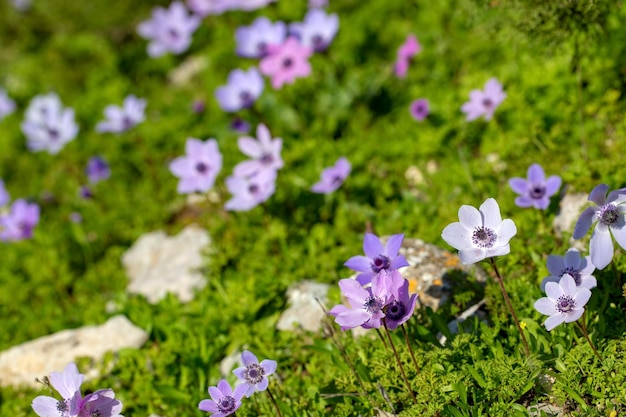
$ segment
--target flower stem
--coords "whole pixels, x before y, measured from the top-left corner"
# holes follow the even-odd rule
[[[499,285],[504,298],[508,308],[512,316],[520,334],[522,339],[526,356],[530,356],[530,352],[528,344],[523,330],[520,325],[519,321],[511,303],[505,288],[504,285],[503,280],[496,265],[496,263],[493,257],[489,258],[489,259],[492,266],[496,275],[496,279]]]
[[[282,417],[282,414],[279,407],[268,386],[268,387],[266,390],[276,410],[278,417]]]
[[[582,316],[580,320],[576,321],[576,323],[581,330],[585,338],[592,349],[597,358],[602,362],[603,361],[601,356],[590,339],[588,335],[588,333],[586,329],[586,325],[584,319],[584,315]]]
[[[401,326],[402,331],[409,351],[415,366],[417,373],[421,372],[420,371],[418,364],[414,355],[414,352],[412,348],[409,340],[407,331],[403,323]]]
[[[403,367],[396,349],[391,337],[388,327],[387,327],[385,319],[383,317],[382,321],[389,343],[392,348],[395,357],[399,367],[406,386],[416,406],[418,403],[414,393],[410,385]]]
[[[389,348],[388,347],[387,343],[384,337],[380,331],[379,328],[375,328],[376,331],[380,339],[383,343],[385,346],[385,348]]]

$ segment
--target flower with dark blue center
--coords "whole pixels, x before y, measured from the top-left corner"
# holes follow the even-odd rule
[[[527,175],[527,179],[516,177],[510,179],[509,184],[513,191],[519,195],[515,200],[515,204],[519,207],[534,207],[538,209],[546,209],[549,205],[551,196],[557,193],[561,185],[561,178],[555,174],[546,179],[544,171],[540,165],[535,163],[528,168]]]
[[[378,237],[371,233],[366,233],[364,238],[363,249],[365,255],[354,256],[344,263],[344,266],[361,273],[356,278],[361,285],[367,285],[372,279],[376,275],[383,271],[390,272],[409,265],[404,256],[398,253],[403,241],[404,234],[397,234],[389,237],[384,247]]]
[[[235,112],[242,109],[251,107],[261,94],[264,88],[264,81],[259,71],[254,66],[247,71],[239,69],[234,70],[229,74],[227,84],[217,88],[215,94],[219,104],[222,109],[227,112]]]
[[[224,417],[233,414],[241,405],[241,399],[248,388],[244,383],[236,387],[234,392],[226,380],[223,379],[218,382],[217,387],[212,386],[208,389],[211,399],[206,399],[201,401],[198,406],[200,410],[213,413],[213,417]]]

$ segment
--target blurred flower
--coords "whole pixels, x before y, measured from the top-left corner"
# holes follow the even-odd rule
[[[316,52],[321,52],[326,49],[335,36],[339,28],[339,19],[336,13],[328,14],[322,9],[312,9],[307,12],[303,23],[292,23],[289,27],[291,34],[296,36],[302,45]]]
[[[397,52],[397,57],[396,62],[394,68],[395,75],[399,78],[403,78],[406,76],[411,59],[416,55],[421,52],[422,48],[417,39],[415,35],[410,34],[405,41],[400,47]]]
[[[20,12],[24,12],[28,10],[31,6],[31,0],[10,0],[10,1],[14,8]]]
[[[485,85],[485,90],[472,90],[470,93],[470,100],[464,104],[461,109],[466,115],[466,121],[472,121],[483,115],[485,120],[491,120],[495,110],[503,101],[506,97],[501,85],[496,78],[490,78]]]
[[[93,193],[89,187],[85,185],[83,185],[79,187],[78,193],[79,197],[83,198],[84,199],[88,199],[93,198]]]
[[[584,307],[590,298],[591,292],[587,287],[577,286],[573,278],[568,274],[564,274],[560,279],[558,283],[550,282],[546,283],[545,289],[547,297],[543,297],[535,302],[534,308],[542,314],[551,316],[544,322],[546,330],[550,331],[563,322],[569,323],[578,320],[584,312]]]
[[[192,111],[197,114],[200,114],[204,112],[206,108],[206,105],[204,101],[199,99],[197,100],[195,100],[192,104]]]
[[[247,211],[266,201],[275,192],[276,170],[262,170],[250,177],[243,177],[231,176],[226,179],[226,185],[232,197],[225,205],[226,210],[235,211]]]
[[[63,373],[55,372],[51,372],[49,377],[50,383],[55,390],[64,398],[60,401],[54,398],[46,396],[38,396],[32,402],[32,407],[36,414],[42,417],[47,417],[56,416],[63,417],[71,415],[77,416],[77,403],[81,400],[80,387],[84,379],[84,375],[80,374],[75,364],[72,362],[65,367]]]
[[[117,399],[115,397],[114,391],[110,389],[101,389],[86,395],[78,404],[78,417],[124,417],[119,414],[122,410],[123,406],[121,402]]]
[[[591,275],[595,271],[595,266],[593,265],[589,256],[582,258],[578,249],[572,248],[566,252],[565,256],[549,255],[547,259],[547,267],[551,275],[543,279],[541,283],[541,289],[545,292],[545,286],[547,282],[559,282],[561,277],[565,274],[570,275],[574,280],[576,286],[582,286],[591,290],[598,285],[595,277]]]
[[[232,9],[233,0],[187,0],[187,4],[190,10],[195,14],[201,17],[204,17],[208,15],[217,15]]]
[[[4,206],[10,202],[10,196],[9,192],[5,189],[4,181],[0,179],[0,207]]]
[[[251,137],[242,137],[238,139],[238,145],[241,152],[253,159],[241,162],[235,166],[233,174],[237,177],[249,177],[262,170],[278,170],[282,168],[284,164],[280,154],[282,147],[282,138],[274,138],[273,140],[269,130],[264,124],[259,124],[256,131],[258,141]]]
[[[83,219],[82,215],[78,212],[72,212],[71,214],[70,212],[69,218],[71,222],[77,224],[82,223]]]
[[[128,130],[145,120],[144,112],[146,105],[146,99],[139,99],[133,95],[128,95],[124,100],[123,107],[113,105],[109,105],[105,108],[104,113],[107,119],[97,124],[96,129],[97,132],[111,132],[120,133]]]
[[[415,120],[420,121],[424,120],[428,116],[429,112],[429,103],[427,99],[418,99],[413,101],[410,105],[409,110],[411,115]]]
[[[102,157],[96,156],[89,159],[85,171],[86,174],[90,183],[94,184],[101,181],[108,179],[110,177],[111,171],[109,165]]]
[[[522,178],[516,177],[510,179],[509,184],[512,190],[519,195],[515,200],[516,205],[523,208],[533,206],[538,209],[546,209],[549,205],[551,196],[558,192],[561,185],[561,179],[558,175],[553,175],[546,179],[544,171],[540,165],[535,163],[528,168],[527,175],[527,180]]]
[[[384,276],[381,274],[376,276],[371,280],[372,286],[364,289],[359,282],[350,278],[340,280],[339,285],[342,295],[349,301],[350,309],[344,305],[337,305],[330,310],[329,314],[335,317],[335,322],[344,330],[361,326],[365,328],[378,328],[382,325],[381,320],[385,317],[384,308],[387,304],[390,295],[384,281]]]
[[[210,139],[204,142],[195,138],[188,138],[186,142],[186,155],[175,159],[170,163],[169,168],[172,173],[180,179],[177,189],[178,193],[206,192],[213,187],[217,176],[222,167],[222,157],[215,139]]]
[[[363,248],[365,255],[353,256],[344,263],[344,266],[361,273],[357,276],[356,280],[362,285],[366,285],[371,281],[373,277],[384,271],[388,273],[398,269],[409,265],[404,256],[398,253],[403,241],[404,234],[396,234],[389,237],[384,247],[380,239],[375,235],[371,233],[366,233],[364,237]]]
[[[290,37],[281,45],[269,45],[268,50],[269,54],[260,61],[260,69],[263,74],[272,77],[271,81],[273,89],[279,89],[286,83],[292,84],[296,78],[305,77],[311,74],[311,67],[308,60],[312,53],[310,49],[304,46],[300,45],[296,38]]]
[[[583,237],[595,221],[597,223],[590,240],[590,255],[593,265],[598,269],[604,269],[612,260],[614,249],[611,234],[622,248],[626,249],[626,223],[624,213],[626,209],[626,188],[615,190],[607,194],[609,187],[605,184],[600,184],[591,191],[588,200],[596,203],[597,207],[587,207],[577,221],[572,237],[577,240]]]
[[[472,264],[489,257],[507,255],[510,251],[509,241],[517,232],[514,222],[510,219],[502,220],[499,207],[495,199],[489,198],[477,209],[468,205],[461,206],[458,212],[459,222],[452,223],[445,227],[442,233],[442,238],[451,246],[459,250],[459,256],[462,264]]]
[[[235,131],[243,134],[247,134],[250,130],[250,125],[249,123],[242,119],[237,117],[231,123],[231,129]]]
[[[266,17],[262,16],[256,19],[250,26],[243,26],[236,29],[236,51],[238,55],[250,58],[261,58],[267,55],[269,45],[280,45],[284,42],[286,35],[286,27],[285,23],[280,21],[273,23]]]
[[[221,108],[225,111],[230,112],[234,112],[243,108],[247,108],[251,107],[263,91],[264,83],[262,76],[256,68],[252,67],[247,72],[240,69],[237,69],[230,72],[227,84],[217,88],[215,94]]]
[[[241,400],[248,387],[244,384],[240,385],[235,388],[234,393],[226,380],[223,379],[218,382],[217,387],[210,386],[208,390],[211,399],[202,400],[197,407],[203,411],[214,413],[212,417],[224,417],[233,414],[241,405]]]
[[[309,8],[320,8],[328,6],[328,0],[309,0],[308,5]]]
[[[243,366],[236,369],[233,372],[243,383],[247,388],[245,395],[249,398],[255,391],[264,391],[268,386],[269,382],[267,376],[273,374],[277,367],[277,361],[265,359],[259,364],[257,357],[248,350],[244,350],[241,357]]]
[[[235,7],[234,8],[239,10],[250,11],[258,9],[266,6],[270,3],[277,1],[278,0],[234,0]]]
[[[16,108],[15,102],[10,98],[4,89],[0,88],[0,121],[6,116],[14,112]]]
[[[417,294],[409,295],[409,281],[403,277],[396,269],[389,272],[380,272],[387,276],[382,278],[387,281],[388,290],[390,291],[391,297],[384,309],[385,313],[385,322],[388,328],[392,330],[409,320],[413,313],[416,305]]]
[[[168,52],[179,54],[187,50],[191,42],[191,36],[198,27],[201,21],[200,17],[188,14],[187,10],[183,4],[179,1],[172,2],[168,9],[157,7],[153,9],[151,19],[141,22],[138,27],[138,33],[143,37],[150,40],[147,50],[149,57],[159,57]]]
[[[351,164],[345,157],[341,157],[336,161],[335,165],[324,169],[321,174],[321,179],[311,187],[311,192],[326,194],[331,193],[338,189],[343,183],[351,171]]]
[[[64,109],[60,100],[54,92],[44,96],[37,96],[32,99],[25,113],[25,119],[21,125],[22,131],[26,135],[28,148],[32,151],[40,151],[45,150],[52,154],[58,153],[64,146],[67,143],[75,138],[79,129],[74,119],[74,110],[70,108]]]

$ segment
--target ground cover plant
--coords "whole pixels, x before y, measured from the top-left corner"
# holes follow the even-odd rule
[[[554,403],[573,416],[616,416],[626,413],[624,201],[626,170],[620,154],[626,144],[625,11],[619,1],[585,1],[369,0],[187,1],[81,2],[12,0],[0,3],[0,313],[0,350],[64,329],[99,323],[119,312],[150,333],[144,347],[112,353],[100,364],[81,357],[64,369],[49,369],[50,388],[0,388],[0,416],[200,416],[204,415],[373,416],[382,411],[403,416],[522,416],[541,403]],[[170,295],[155,305],[125,291],[127,280],[119,258],[141,235],[160,228],[175,234],[192,222],[207,230],[214,241],[205,256],[207,285],[187,304]],[[405,237],[418,238],[457,252],[464,263],[478,263],[491,275],[485,287],[469,285],[435,313],[407,291],[396,246]],[[286,289],[305,279],[331,284],[328,323],[317,333],[277,331],[275,322],[286,307]],[[558,235],[551,226],[565,193],[590,195],[576,225]],[[470,319],[453,335],[445,325],[471,304],[485,297],[488,322]],[[231,354],[242,355],[234,373],[220,375],[220,361]],[[84,381],[82,375],[90,365],[103,369],[101,378]],[[348,328],[367,327],[369,336],[354,338]],[[392,236],[385,247],[377,237]],[[354,272],[359,280],[343,281]]]

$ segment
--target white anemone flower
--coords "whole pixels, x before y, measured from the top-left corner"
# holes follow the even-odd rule
[[[544,322],[546,330],[550,331],[563,322],[569,323],[578,320],[584,312],[584,307],[589,300],[592,292],[587,288],[581,286],[577,286],[573,278],[568,274],[564,274],[558,283],[552,282],[546,283],[545,289],[547,297],[543,297],[535,302],[534,306],[540,313],[551,316]]]

